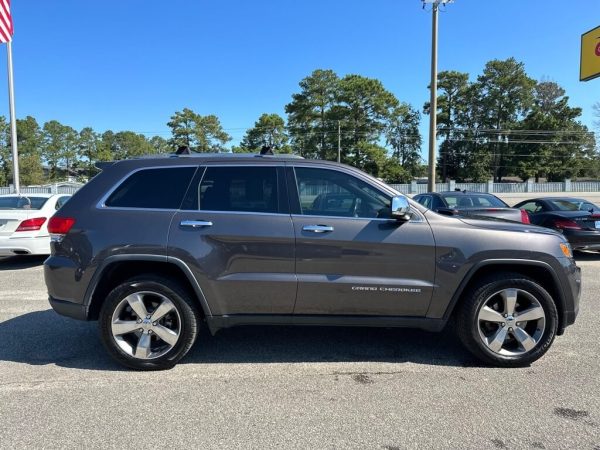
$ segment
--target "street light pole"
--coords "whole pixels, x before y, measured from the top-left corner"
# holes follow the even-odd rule
[[[13,66],[12,53],[12,43],[9,39],[7,43],[7,61],[9,96],[9,108],[10,120],[11,140],[11,144],[13,163],[13,179],[14,191],[16,194],[20,194],[20,186],[19,167],[18,150],[17,135],[16,118],[14,96]]]
[[[342,121],[338,120],[338,149],[337,162],[340,163],[341,161],[341,122]]]
[[[439,5],[452,2],[454,0],[422,0],[425,4],[432,3],[432,41],[431,64],[430,99],[430,117],[429,140],[428,180],[428,192],[435,192],[436,188],[436,143],[437,121],[437,64],[438,42],[438,17]]]

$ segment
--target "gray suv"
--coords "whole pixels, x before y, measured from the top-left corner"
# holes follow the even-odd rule
[[[146,370],[171,368],[189,351],[204,323],[213,334],[220,329],[240,325],[298,325],[411,327],[440,332],[452,318],[460,338],[468,350],[488,364],[512,367],[530,364],[546,352],[557,335],[576,320],[580,294],[580,273],[566,239],[551,230],[517,223],[448,217],[434,212],[406,198],[387,185],[354,168],[330,162],[306,160],[295,157],[208,154],[135,159],[103,164],[101,172],[80,190],[51,218],[52,253],[43,266],[51,305],[58,313],[82,320],[98,320],[102,340],[109,354],[126,367]]]

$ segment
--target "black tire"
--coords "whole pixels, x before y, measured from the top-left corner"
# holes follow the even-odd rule
[[[152,274],[144,274],[130,279],[115,287],[108,295],[102,307],[99,318],[99,331],[104,346],[112,358],[126,367],[138,370],[159,370],[170,369],[182,358],[186,355],[196,340],[201,320],[197,306],[192,297],[179,283],[171,279]],[[178,335],[176,342],[172,346],[160,339],[156,332],[146,338],[156,346],[162,343],[162,350],[155,353],[159,356],[148,359],[141,359],[129,353],[121,347],[112,331],[112,324],[113,314],[130,314],[135,317],[139,317],[122,302],[129,296],[138,293],[143,293],[144,302],[149,303],[152,307],[152,298],[167,298],[174,307],[165,317],[169,320],[169,324],[176,324]],[[122,334],[135,344],[136,337],[139,341],[141,333],[135,331]],[[153,326],[146,321],[142,326]],[[127,345],[122,338],[121,345]],[[148,314],[153,313],[152,309],[148,309]],[[118,307],[120,312],[116,313]]]
[[[471,288],[464,296],[457,312],[456,323],[457,334],[465,347],[480,360],[488,364],[501,367],[521,367],[528,366],[545,354],[553,342],[558,328],[558,315],[556,306],[550,294],[535,281],[520,274],[514,273],[500,273],[485,278]],[[523,354],[512,354],[502,346],[500,351],[506,354],[493,351],[484,341],[480,332],[480,325],[479,314],[482,308],[494,298],[494,294],[506,289],[517,289],[521,296],[525,298],[524,303],[528,301],[529,294],[542,308],[545,315],[543,332],[539,330],[539,337],[534,347],[527,350],[522,346],[519,351]],[[518,346],[517,335],[511,332],[506,339],[513,339],[513,345]],[[498,329],[509,324],[498,323]],[[515,314],[515,322],[519,314]],[[484,326],[492,322],[486,322]]]

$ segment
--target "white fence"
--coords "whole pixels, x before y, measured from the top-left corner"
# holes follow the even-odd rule
[[[49,194],[74,194],[80,187],[68,186],[54,186],[44,186],[24,187],[20,188],[21,194],[38,194],[42,193]],[[15,193],[13,189],[9,187],[0,187],[0,195],[4,194],[8,194]]]
[[[562,182],[551,182],[537,183],[530,181],[519,183],[495,183],[491,181],[484,183],[457,183],[453,181],[446,183],[436,183],[436,192],[463,190],[481,192],[509,194],[512,193],[537,193],[566,192],[600,192],[600,181],[589,181],[575,182],[570,180],[566,180]],[[404,194],[409,194],[413,195],[427,192],[427,184],[417,183],[416,181],[409,184],[390,184],[393,188]]]
[[[570,180],[566,180],[562,182],[553,182],[535,183],[531,181],[520,183],[494,183],[490,181],[486,183],[457,183],[453,181],[446,183],[436,183],[436,191],[439,192],[456,190],[454,189],[483,192],[509,194],[514,193],[540,193],[563,192],[600,192],[600,181],[587,181],[575,182]],[[47,186],[21,187],[21,194],[49,193],[62,194],[73,194],[80,188],[75,186],[64,186],[53,185]],[[407,184],[391,184],[392,187],[401,193],[414,195],[427,192],[427,184],[414,182]],[[0,187],[0,195],[14,193],[11,187]]]

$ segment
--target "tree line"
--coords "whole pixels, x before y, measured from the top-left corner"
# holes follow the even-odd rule
[[[518,176],[523,180],[544,177],[550,181],[555,181],[584,176],[599,176],[599,158],[593,133],[579,121],[582,112],[581,108],[570,106],[565,90],[554,81],[547,80],[537,81],[528,76],[523,64],[512,58],[505,60],[494,60],[487,63],[482,73],[472,82],[468,73],[449,71],[440,72],[438,77],[439,89],[437,118],[438,124],[438,135],[441,139],[438,162],[440,178],[445,179],[484,181],[492,178],[497,182],[508,176]],[[424,111],[429,114],[429,105],[425,103]]]
[[[232,139],[216,115],[201,115],[188,108],[175,112],[167,123],[172,137],[148,136],[132,131],[107,131],[100,133],[89,127],[77,130],[54,119],[41,125],[31,116],[17,120],[21,182],[26,185],[54,182],[71,175],[84,181],[96,173],[95,162],[129,158],[143,155],[171,153],[182,145],[198,152],[257,152],[265,145],[280,153],[294,153],[304,157],[341,161],[364,170],[391,183],[402,183],[425,175],[426,167],[421,157],[422,138],[419,129],[422,114],[430,114],[430,105],[425,102],[422,112],[405,102],[401,101],[378,80],[354,74],[341,77],[332,70],[317,69],[300,81],[299,88],[285,107],[286,119],[277,114],[262,114],[237,145],[228,146]],[[537,81],[527,75],[523,63],[510,59],[489,61],[473,81],[469,74],[455,71],[440,72],[438,79],[437,133],[439,138],[438,177],[442,180],[470,181],[501,180],[508,176],[553,180],[600,175],[600,159],[593,134],[580,122],[581,108],[571,106],[565,90],[555,82],[547,80]],[[0,186],[12,182],[12,166],[9,125],[4,117],[0,116]],[[594,107],[600,121],[600,102]]]

